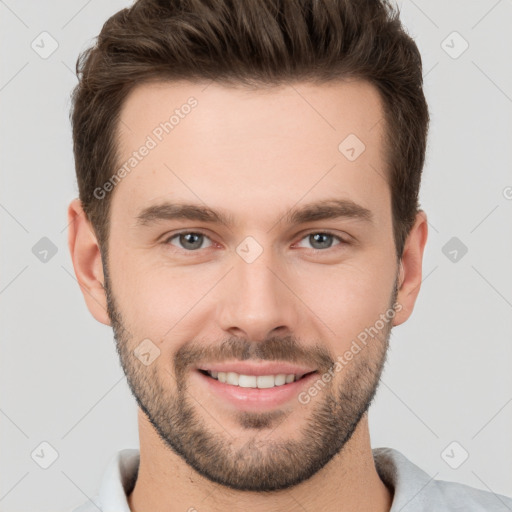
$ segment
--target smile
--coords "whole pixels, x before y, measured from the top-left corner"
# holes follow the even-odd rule
[[[266,388],[272,388],[278,386],[282,386],[299,380],[313,372],[296,374],[285,374],[283,373],[271,375],[251,375],[241,374],[234,372],[224,372],[200,370],[200,372],[222,383],[243,388],[257,388],[261,389]]]

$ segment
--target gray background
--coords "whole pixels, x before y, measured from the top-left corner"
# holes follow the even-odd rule
[[[424,57],[425,90],[433,118],[420,202],[428,215],[430,228],[424,263],[424,280],[415,310],[409,322],[394,329],[388,363],[370,417],[372,445],[396,447],[434,478],[450,480],[512,496],[512,173],[511,169],[512,117],[512,0],[447,1],[402,0],[402,18]],[[74,274],[67,247],[66,210],[69,201],[77,195],[69,120],[69,94],[76,81],[74,70],[77,54],[92,42],[109,16],[129,3],[122,1],[77,0],[57,1],[0,0],[1,45],[0,74],[1,179],[0,214],[2,243],[0,285],[1,314],[0,511],[67,511],[94,495],[106,464],[117,449],[138,446],[135,400],[131,397],[116,355],[111,329],[96,322],[87,310]],[[36,255],[45,236],[55,245],[56,255],[49,252],[44,263]],[[59,456],[46,470],[37,465],[51,462],[51,449],[43,445],[44,457],[31,457],[32,452],[41,453],[41,442],[48,442]],[[45,59],[39,53],[51,50],[52,40],[42,32],[47,31],[59,47]],[[470,47],[459,56],[466,40]]]

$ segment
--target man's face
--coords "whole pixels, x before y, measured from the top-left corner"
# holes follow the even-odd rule
[[[203,476],[232,488],[257,491],[285,488],[309,478],[328,463],[349,440],[375,394],[385,359],[396,296],[397,267],[391,217],[391,195],[386,179],[383,114],[377,91],[367,83],[357,81],[318,86],[302,84],[258,91],[184,82],[138,86],[128,98],[121,113],[120,156],[122,164],[145,143],[151,148],[113,190],[106,287],[109,312],[124,370],[135,398],[162,440]],[[230,221],[227,225],[205,217],[172,216],[173,207],[152,209],[166,205],[192,204],[218,212]],[[344,200],[342,216],[292,215],[315,203]],[[158,127],[193,96],[198,104],[184,109],[169,134]],[[227,374],[228,383],[207,374],[208,370]]]

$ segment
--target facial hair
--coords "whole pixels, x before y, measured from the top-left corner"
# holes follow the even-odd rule
[[[215,431],[218,426],[210,415],[200,416],[201,407],[187,390],[187,379],[194,364],[232,359],[241,360],[258,359],[297,362],[318,368],[318,379],[334,365],[336,357],[321,344],[307,347],[299,344],[292,336],[269,338],[257,343],[238,338],[230,338],[214,346],[193,341],[182,345],[174,354],[174,379],[158,357],[151,365],[145,366],[133,353],[140,341],[129,333],[112,291],[108,270],[104,264],[105,288],[108,311],[121,364],[133,396],[163,442],[201,475],[209,480],[239,491],[271,492],[293,487],[310,478],[341,452],[374,399],[385,363],[391,330],[391,321],[386,323],[379,336],[374,337],[305,406],[298,402],[293,408],[304,407],[304,422],[299,428],[299,439],[275,440],[270,437],[286,419],[287,413],[281,409],[265,412],[240,411],[234,416],[239,425],[249,433],[247,442],[241,447],[235,447],[231,436],[223,430]],[[396,280],[389,308],[395,304],[398,291]],[[261,433],[267,429],[266,437]]]

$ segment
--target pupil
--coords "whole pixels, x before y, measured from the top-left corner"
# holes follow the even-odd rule
[[[320,238],[320,244],[322,243],[322,239],[323,237],[325,243],[326,236],[328,240],[330,239],[331,235],[326,233],[319,233],[312,235],[315,243],[316,243],[319,241],[318,239]],[[330,242],[328,245],[327,243],[327,247],[329,247],[331,246]]]
[[[189,248],[198,248],[201,246],[202,238],[201,240],[202,235],[197,233],[186,233],[188,234],[181,235],[182,239],[182,241],[185,240],[185,244],[183,245],[187,246],[187,243]],[[196,239],[195,243],[193,242],[193,238],[197,238]],[[192,237],[192,241],[190,241],[190,237]],[[191,243],[192,247],[189,247]],[[199,244],[198,242],[197,240],[199,240]]]

